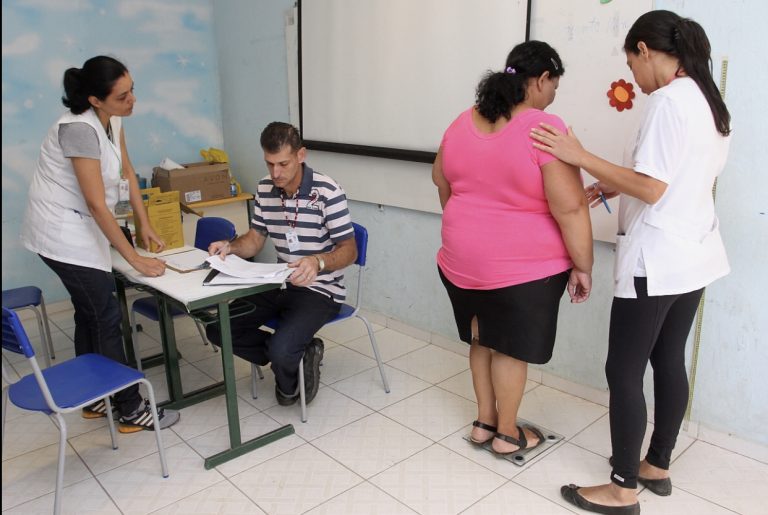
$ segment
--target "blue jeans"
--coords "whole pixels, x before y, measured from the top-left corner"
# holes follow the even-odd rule
[[[96,353],[125,364],[126,359],[123,345],[121,323],[122,317],[116,297],[113,293],[115,288],[114,278],[111,273],[96,269],[57,261],[40,256],[45,263],[58,275],[71,297],[71,301],[74,308],[75,329],[74,340],[76,356],[88,353]],[[114,394],[114,403],[121,415],[129,415],[137,409],[142,401],[138,385],[134,385]]]
[[[303,287],[297,287],[289,284],[285,289],[275,289],[243,299],[255,306],[255,311],[242,316],[230,318],[233,354],[261,366],[271,363],[277,386],[286,395],[292,395],[298,388],[298,367],[306,346],[312,339],[317,331],[338,314],[341,304],[333,301],[330,297]],[[218,324],[209,324],[206,330],[209,340],[217,345],[221,345],[220,331]],[[266,322],[274,319],[278,322],[278,328],[273,334],[260,329]],[[231,307],[234,312],[239,301],[235,301]]]

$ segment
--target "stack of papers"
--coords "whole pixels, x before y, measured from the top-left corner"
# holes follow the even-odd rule
[[[227,255],[223,261],[218,255],[208,257],[207,261],[213,269],[220,272],[203,284],[207,285],[228,284],[282,284],[293,271],[284,263],[280,264],[258,263],[247,261],[234,255]]]

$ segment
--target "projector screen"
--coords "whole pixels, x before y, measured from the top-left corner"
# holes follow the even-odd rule
[[[474,103],[474,90],[484,71],[502,69],[507,54],[514,45],[525,40],[526,30],[527,0],[305,0],[300,3],[301,95],[302,135],[312,149],[314,142],[328,142],[356,146],[368,146],[411,151],[410,156],[418,156],[419,151],[432,155],[438,148],[444,131],[456,116]],[[399,156],[408,160],[409,152]]]

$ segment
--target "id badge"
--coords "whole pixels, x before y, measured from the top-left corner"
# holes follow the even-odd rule
[[[120,179],[118,186],[118,202],[126,202],[130,201],[130,194],[129,183],[127,179]]]
[[[286,234],[286,241],[288,248],[290,252],[295,252],[299,250],[300,246],[298,235],[294,229],[290,229]]]

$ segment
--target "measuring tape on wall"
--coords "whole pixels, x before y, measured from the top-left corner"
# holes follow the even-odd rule
[[[689,396],[684,419],[685,421],[684,429],[687,431],[690,420],[692,409],[698,357],[699,353],[702,327],[704,306],[706,289],[701,298],[697,309],[696,316],[691,364],[691,369],[689,375]],[[723,100],[725,99],[726,89],[726,83],[728,64],[728,58],[724,56],[721,61],[720,72],[719,91]],[[713,202],[716,197],[717,179],[715,179],[712,190]]]

